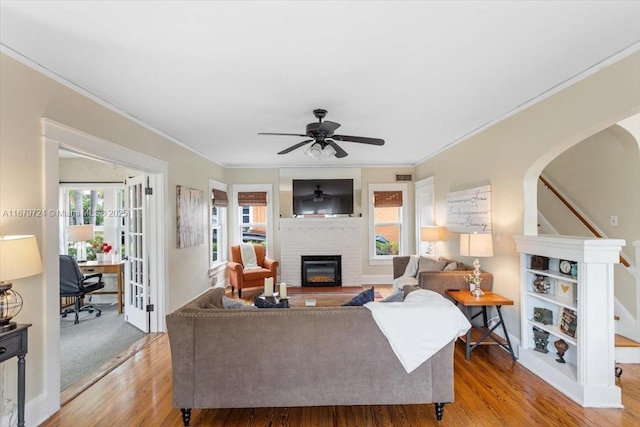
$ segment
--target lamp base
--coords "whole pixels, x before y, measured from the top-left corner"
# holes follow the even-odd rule
[[[484,295],[484,293],[478,285],[476,285],[474,289],[471,292],[471,294],[475,297],[480,297]]]

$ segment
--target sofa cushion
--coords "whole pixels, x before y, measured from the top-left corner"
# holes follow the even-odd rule
[[[359,294],[352,298],[352,300],[346,303],[342,304],[342,306],[362,306],[367,303],[374,301],[375,294],[374,293],[374,289],[373,287],[368,290],[363,291],[359,293]]]
[[[421,289],[419,285],[415,284],[417,285],[405,285],[403,288],[403,296],[406,300],[406,297],[412,292]]]
[[[242,301],[230,298],[226,296],[222,296],[222,300],[223,308],[226,309],[255,309],[255,307],[251,305],[247,304]]]
[[[444,271],[455,271],[458,267],[458,263],[454,261],[448,263],[443,270]]]
[[[445,267],[448,261],[442,261],[433,259],[429,257],[421,256],[419,262],[418,273],[422,271],[442,271]]]
[[[271,302],[259,297],[255,297],[254,299],[254,303],[255,307],[260,308],[288,308],[288,302],[286,301],[281,301],[277,303],[271,303]]]

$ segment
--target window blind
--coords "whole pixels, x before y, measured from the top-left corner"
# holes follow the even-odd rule
[[[212,194],[213,206],[218,207],[228,207],[228,197],[226,192],[221,190],[213,189]]]
[[[267,206],[267,192],[238,192],[238,206]]]
[[[374,191],[374,207],[378,208],[381,207],[402,207],[403,205],[402,191]]]

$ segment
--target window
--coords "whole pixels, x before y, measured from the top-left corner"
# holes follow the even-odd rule
[[[407,199],[407,184],[369,184],[369,211],[370,225],[369,254],[372,261],[390,262],[391,258],[396,255],[402,255],[407,253],[407,210],[405,206]]]
[[[96,260],[96,250],[104,241],[113,247],[112,254],[118,257],[122,256],[124,249],[124,219],[125,214],[124,205],[124,186],[119,184],[100,184],[89,183],[85,184],[61,184],[59,201],[60,207],[60,253],[76,256],[80,259]],[[83,242],[73,242],[68,239],[68,228],[72,225],[94,225],[93,238]]]
[[[237,216],[236,215],[237,229],[236,242],[260,244],[264,246],[269,254],[269,243],[271,239],[270,232],[272,228],[271,221],[271,185],[236,185],[234,188],[234,198],[236,202]]]
[[[211,195],[210,238],[210,268],[214,268],[224,262],[226,258],[226,223],[228,200],[225,184],[215,181],[210,181]]]

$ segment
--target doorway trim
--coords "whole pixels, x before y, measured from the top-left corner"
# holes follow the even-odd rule
[[[48,414],[53,413],[60,408],[59,305],[59,271],[58,254],[59,222],[57,217],[59,190],[59,167],[58,150],[62,147],[91,158],[135,169],[153,176],[158,184],[150,208],[151,213],[150,236],[156,243],[149,254],[150,272],[154,278],[151,298],[151,302],[156,308],[150,319],[150,332],[163,332],[165,328],[164,318],[166,310],[168,263],[167,232],[164,228],[166,211],[165,205],[168,188],[168,164],[163,161],[48,119],[41,117],[41,137],[43,148],[43,204],[46,211],[53,214],[43,216],[43,256],[45,283],[43,312],[46,319],[43,334],[45,338],[45,347],[48,356],[45,360],[45,396],[40,396]]]

